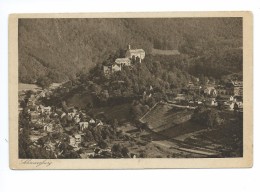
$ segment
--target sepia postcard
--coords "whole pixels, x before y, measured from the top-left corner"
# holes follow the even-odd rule
[[[248,12],[156,12],[154,13],[117,13],[39,14],[10,14],[9,19],[9,107],[10,141],[10,169],[136,169],[159,168],[232,168],[253,167],[253,126],[252,122],[253,110],[253,76],[253,29],[252,14]]]

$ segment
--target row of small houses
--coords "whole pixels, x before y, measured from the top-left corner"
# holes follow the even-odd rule
[[[241,110],[243,107],[243,82],[241,81],[230,81],[229,83],[224,86],[219,86],[221,85],[215,86],[209,86],[205,88],[204,93],[210,96],[211,96],[210,105],[215,106],[219,106],[220,104],[226,108],[230,110]],[[221,96],[222,99],[220,99],[216,100],[217,95],[218,96]]]
[[[69,135],[69,144],[75,149],[73,150],[78,150],[79,146],[82,142],[82,137],[85,135],[84,130],[88,129],[91,127],[95,127],[102,126],[104,125],[102,121],[98,119],[91,118],[87,120],[88,119],[80,119],[79,114],[72,112],[65,114],[64,113],[60,116],[57,115],[57,113],[54,113],[54,116],[61,120],[65,118],[73,121],[72,125],[67,127],[63,127],[61,124],[56,122],[54,117],[50,120],[47,119],[49,118],[39,118],[40,113],[36,112],[31,112],[31,114],[33,114],[38,113],[37,118],[35,117],[31,119],[32,123],[36,126],[40,126],[40,130],[45,134],[56,132],[60,132],[61,133],[65,131],[65,132],[69,132],[73,133]],[[38,130],[36,129],[34,128],[34,130]]]
[[[79,131],[83,131],[89,127],[89,125],[96,126],[103,125],[103,123],[101,120],[92,118],[86,116],[86,114],[82,112],[78,112],[76,109],[72,109],[70,112],[66,113],[59,109],[57,109],[54,111],[51,110],[53,109],[49,106],[47,107],[40,105],[31,110],[29,108],[27,111],[30,115],[31,116],[31,120],[33,123],[37,122],[41,123],[48,122],[48,123],[44,123],[50,128],[46,128],[49,132],[52,123],[49,123],[51,120],[58,119],[62,121],[62,120],[67,119],[65,120],[73,123],[71,124],[75,124],[79,126]]]
[[[216,97],[210,97],[202,99],[199,99],[195,101],[193,100],[187,100],[186,95],[184,94],[177,94],[177,96],[168,101],[171,103],[172,103],[190,106],[194,107],[197,106],[204,104],[204,105],[209,106],[215,107],[220,106],[220,105],[229,110],[233,110],[237,108],[238,109],[242,109],[243,107],[243,101],[241,96],[230,96],[223,99],[216,99]]]
[[[222,96],[243,96],[243,86],[226,87],[222,86],[217,86],[216,88],[213,86],[209,86],[204,89],[204,94],[215,96],[219,95]]]
[[[79,146],[78,145],[81,141],[81,137],[84,131],[90,127],[103,126],[104,124],[101,120],[89,117],[85,113],[74,108],[70,108],[69,112],[64,112],[63,110],[50,107],[51,106],[36,105],[38,104],[32,103],[34,104],[30,104],[26,107],[24,112],[28,114],[33,125],[33,130],[41,130],[45,133],[58,132],[62,132],[65,130],[70,131],[71,128],[76,128],[77,131],[73,133],[73,134],[70,138],[70,142],[71,146],[75,147]],[[65,120],[66,122],[70,122],[71,126],[63,128],[64,127],[60,124]],[[34,140],[38,138],[37,136],[33,136]]]
[[[85,130],[88,129],[101,127],[105,127],[109,126],[101,121],[100,119],[94,118],[86,117],[85,113],[83,113],[75,109],[71,110],[67,113],[57,113],[49,107],[44,107],[45,111],[39,110],[41,111],[28,111],[31,115],[38,114],[31,118],[31,122],[35,125],[40,123],[40,130],[33,128],[31,138],[34,144],[38,146],[38,140],[43,137],[47,137],[51,138],[52,133],[59,133],[63,134],[66,133],[68,137],[69,146],[70,145],[74,151],[83,150],[83,153],[79,155],[84,158],[108,156],[112,155],[111,148],[108,147],[104,149],[100,149],[95,141],[91,142],[85,142]],[[48,151],[54,152],[55,155],[58,156],[63,154],[63,151],[59,150],[59,145],[62,143],[62,139],[48,139],[48,141],[44,143],[44,148]],[[62,120],[64,118],[68,120],[72,120],[73,124],[67,127],[63,127],[60,123],[57,123],[56,119]],[[45,115],[48,117],[41,118]],[[43,108],[41,106],[39,109]]]
[[[231,81],[224,86],[222,85],[208,84],[204,86],[196,86],[191,82],[189,82],[187,86],[189,89],[198,90],[199,92],[203,92],[205,95],[212,96],[243,96],[243,82],[241,81]]]
[[[102,121],[98,119],[94,118],[87,117],[85,113],[74,108],[70,108],[69,112],[65,112],[60,109],[58,109],[48,106],[43,106],[37,102],[39,98],[43,98],[48,97],[54,94],[58,90],[63,90],[67,88],[57,85],[54,89],[37,90],[33,91],[33,92],[28,99],[27,105],[24,109],[20,108],[20,112],[25,112],[30,115],[30,120],[33,126],[32,129],[32,134],[30,137],[35,146],[39,138],[46,136],[46,134],[58,132],[61,133],[67,131],[73,133],[69,135],[69,145],[72,146],[75,151],[79,150],[79,145],[82,144],[82,139],[84,134],[84,130],[85,130],[91,127],[103,126],[104,125]],[[44,144],[44,148],[48,151],[52,151],[52,152],[56,151],[60,141],[53,142],[49,140],[49,141]],[[67,127],[63,127],[60,122],[64,119],[71,122],[72,126]],[[54,154],[58,155],[62,153],[62,151]],[[93,149],[92,151],[91,155],[93,153]]]
[[[72,108],[68,112],[64,112],[63,110],[50,107],[51,106],[44,106],[37,101],[41,98],[47,98],[51,96],[57,92],[63,91],[67,91],[67,84],[71,82],[66,82],[62,84],[54,84],[47,89],[41,90],[32,90],[27,102],[26,108],[19,108],[19,111],[29,114],[31,122],[35,125],[36,131],[39,127],[44,133],[47,133],[64,130],[62,126],[59,122],[65,119],[70,122],[77,127],[80,134],[76,133],[71,136],[71,142],[70,142],[72,146],[76,146],[80,140],[82,132],[89,127],[100,126],[104,124],[101,120],[87,117],[86,113],[76,110],[78,109]],[[19,93],[23,98],[26,94],[26,92],[21,92]],[[34,140],[40,137],[35,135],[33,136]],[[57,122],[57,118],[59,121]]]
[[[207,105],[214,106],[219,106],[221,102],[221,105],[225,108],[229,110],[238,110],[243,108],[243,102],[239,97],[237,100],[237,97],[229,96],[231,97],[227,100],[216,100],[216,98],[210,98],[206,103]]]

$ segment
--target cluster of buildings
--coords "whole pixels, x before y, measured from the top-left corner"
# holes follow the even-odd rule
[[[122,67],[126,66],[130,66],[136,63],[141,63],[142,61],[145,57],[145,51],[142,49],[131,49],[131,47],[132,46],[128,45],[126,53],[124,58],[116,58],[114,62],[109,64],[110,65],[103,65],[103,71],[105,75],[109,75],[113,73],[114,72],[123,70],[122,69]]]
[[[38,99],[42,97],[46,97],[47,90],[41,90],[43,91],[31,92],[27,101],[26,106],[20,107],[20,113],[25,113],[29,118],[31,132],[30,137],[34,147],[36,146],[45,148],[48,152],[49,150],[58,156],[65,152],[58,148],[66,141],[72,151],[77,151],[80,149],[88,149],[88,153],[84,153],[84,157],[88,156],[95,154],[97,155],[104,152],[110,149],[103,149],[97,150],[98,148],[95,141],[90,142],[86,142],[85,139],[86,130],[89,130],[99,128],[105,128],[111,126],[99,119],[91,117],[84,111],[72,107],[67,110],[60,108],[48,106],[44,106]],[[55,138],[51,136],[56,134],[60,134],[64,136],[60,138]],[[38,142],[44,138],[45,139],[43,147]],[[21,132],[24,128],[19,127]],[[86,143],[91,146],[85,147]],[[55,92],[53,89],[53,95]],[[19,99],[23,101],[23,98]]]
[[[217,96],[217,95],[225,97],[226,96],[243,96],[243,82],[241,81],[231,81],[225,85],[220,85],[214,86],[216,85],[206,85],[204,89],[204,94],[213,96]]]
[[[203,100],[206,105],[213,106],[219,106],[221,105],[230,110],[242,110],[243,106],[243,82],[241,81],[233,81],[231,80],[230,82],[224,85],[215,85],[214,83],[205,85],[206,86],[194,86],[191,82],[188,84],[188,88],[191,89],[198,90],[198,94],[202,94],[207,97]]]

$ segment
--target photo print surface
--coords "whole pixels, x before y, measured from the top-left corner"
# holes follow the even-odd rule
[[[16,17],[17,43],[17,66],[16,105],[16,157],[26,165],[33,166],[33,161],[56,160],[98,160],[107,161],[116,160],[125,161],[153,160],[179,161],[183,159],[191,160],[226,159],[243,159],[245,155],[245,110],[249,98],[244,96],[245,84],[244,71],[249,63],[245,66],[244,27],[244,17],[243,13],[232,16],[194,16],[162,17],[146,15],[140,17],[133,14],[108,17],[100,15],[96,17],[49,17]]]

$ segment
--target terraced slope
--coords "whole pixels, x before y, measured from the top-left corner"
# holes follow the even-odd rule
[[[143,123],[148,123],[149,126],[153,131],[158,132],[171,128],[179,124],[183,123],[187,121],[191,118],[192,110],[176,108],[166,103],[157,103],[151,110],[140,119]]]

